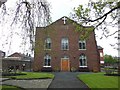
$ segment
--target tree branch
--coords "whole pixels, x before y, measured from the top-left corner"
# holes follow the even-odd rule
[[[113,33],[109,35],[105,35],[104,33],[104,35],[107,39],[108,37],[113,35],[117,33],[118,32],[120,32],[120,30],[116,31]]]
[[[102,16],[94,20],[91,20],[81,16],[83,19],[89,22],[94,22],[99,20],[103,18],[115,10],[120,8],[120,5],[118,5],[118,6],[112,9],[108,12],[106,13]]]
[[[11,25],[11,27],[16,20],[17,19],[17,15],[19,14],[20,9],[23,3],[24,4],[25,4],[28,12],[30,13],[28,9],[30,9],[30,5],[29,2],[25,1],[24,1],[20,3],[16,10],[16,12],[15,16]]]
[[[107,17],[107,14],[104,19],[103,18],[102,22],[99,23],[95,28],[96,28],[104,22]]]

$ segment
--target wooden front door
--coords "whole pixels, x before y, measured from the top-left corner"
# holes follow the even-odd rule
[[[70,71],[69,59],[61,59],[61,71]]]

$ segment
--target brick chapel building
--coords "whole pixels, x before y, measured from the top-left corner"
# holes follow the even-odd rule
[[[63,17],[61,18],[50,25],[46,27],[37,27],[36,29],[35,48],[34,63],[33,70],[36,71],[100,71],[100,58],[99,53],[97,47],[97,42],[96,42],[94,30],[92,30],[92,31],[87,39],[83,40],[80,39],[80,37],[81,33],[76,31],[76,25],[74,24],[80,25],[78,24],[72,20],[66,17]],[[81,25],[79,26],[83,28],[84,29],[88,28],[86,29],[92,28],[89,26],[90,27],[86,27]]]

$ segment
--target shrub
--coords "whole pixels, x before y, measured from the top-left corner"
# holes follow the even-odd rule
[[[99,71],[97,70],[93,70],[94,73],[97,73]]]
[[[71,67],[71,71],[74,72],[76,71],[76,68],[75,67]]]
[[[106,74],[112,74],[112,70],[110,68],[106,67],[104,69]]]
[[[59,72],[60,71],[59,67],[55,67],[54,70],[55,71]]]

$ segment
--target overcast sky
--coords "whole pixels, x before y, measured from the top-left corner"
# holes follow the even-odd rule
[[[53,22],[64,16],[70,17],[68,16],[70,16],[70,12],[72,12],[74,7],[78,7],[80,3],[81,4],[87,4],[89,0],[48,0],[49,3],[50,1],[51,7],[51,12],[52,20]],[[101,38],[99,37],[97,37],[96,40],[97,40],[97,44],[103,47],[104,49],[104,54],[109,54],[113,56],[118,56],[118,51],[114,49],[108,44],[114,44],[116,42],[113,37],[107,38],[109,39],[103,38],[102,40],[98,38]],[[19,48],[18,50],[17,43],[14,44],[16,45],[12,47],[12,51],[11,53],[17,52],[21,50]],[[0,45],[0,50],[7,51],[8,47],[4,48],[3,49],[2,45]],[[98,33],[98,31],[95,32],[97,35],[98,36],[102,33],[99,31]],[[7,29],[5,26],[1,28],[0,26],[0,30],[2,29],[6,30]],[[10,5],[14,3],[9,2],[10,4]],[[15,40],[16,38],[14,37],[13,39]],[[15,0],[11,0],[9,1],[13,1]]]

